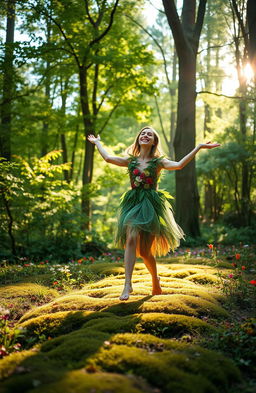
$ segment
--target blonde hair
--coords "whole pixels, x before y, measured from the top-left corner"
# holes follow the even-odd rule
[[[154,144],[151,149],[150,156],[153,157],[159,157],[164,155],[161,145],[160,140],[160,138],[158,134],[153,128],[149,126],[145,126],[140,130],[135,139],[134,143],[127,148],[125,152],[126,154],[130,154],[134,156],[139,156],[140,152],[139,138],[141,133],[146,129],[148,129],[152,131],[154,135]]]

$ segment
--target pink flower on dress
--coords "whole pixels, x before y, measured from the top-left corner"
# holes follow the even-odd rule
[[[134,169],[133,172],[134,175],[138,175],[140,173],[138,169]]]

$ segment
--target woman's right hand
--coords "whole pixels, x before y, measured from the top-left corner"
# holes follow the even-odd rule
[[[100,141],[100,137],[98,134],[97,138],[93,135],[91,134],[87,136],[87,138],[91,143],[96,144],[97,141]]]

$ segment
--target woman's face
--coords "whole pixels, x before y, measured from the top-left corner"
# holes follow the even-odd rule
[[[140,146],[144,145],[153,146],[155,143],[155,137],[154,132],[149,128],[147,128],[142,131],[141,132],[139,136],[138,141]]]

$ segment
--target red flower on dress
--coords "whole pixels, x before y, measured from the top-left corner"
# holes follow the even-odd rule
[[[134,169],[133,172],[134,175],[138,175],[140,173],[138,169]]]
[[[246,270],[246,266],[242,266],[241,268],[242,270]]]
[[[145,178],[145,173],[143,171],[140,175],[140,178],[143,179]]]
[[[251,280],[249,283],[255,286],[256,286],[256,280]]]
[[[213,247],[213,244],[208,244],[208,248],[211,249],[213,249],[214,245]]]
[[[241,256],[241,255],[237,253],[238,254],[235,254],[236,261],[237,260],[239,260]]]
[[[153,179],[149,177],[148,176],[145,180],[146,183],[149,184],[153,184]]]

